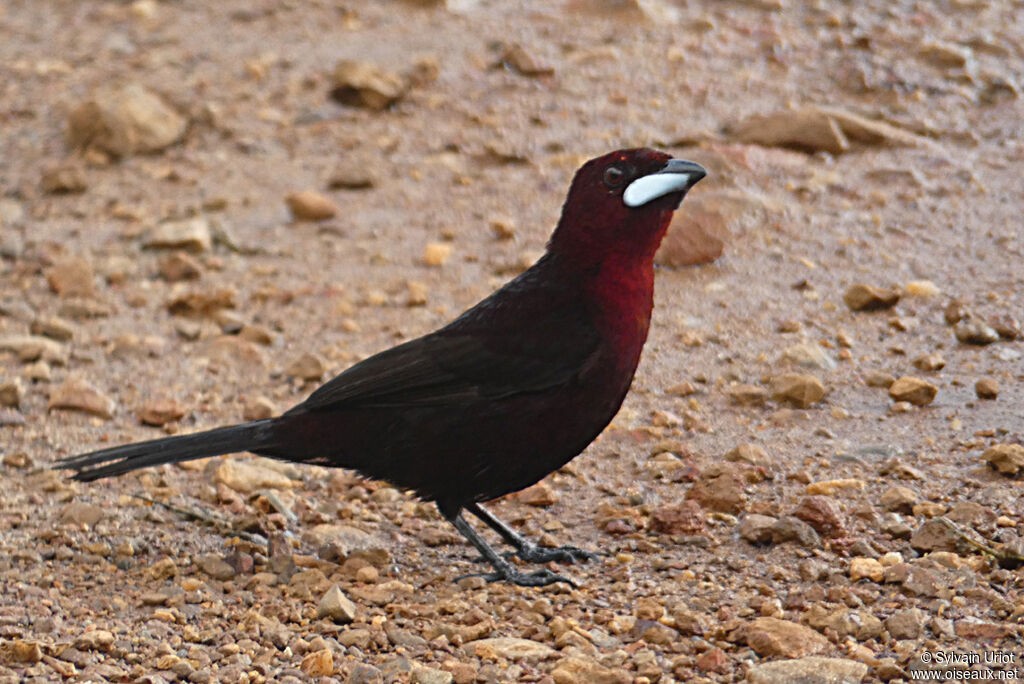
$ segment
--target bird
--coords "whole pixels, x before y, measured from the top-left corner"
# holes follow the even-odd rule
[[[386,481],[436,505],[438,510],[492,567],[482,578],[525,586],[543,586],[556,582],[576,583],[546,566],[552,562],[576,563],[596,558],[595,554],[573,546],[546,548],[534,544],[483,507],[484,503],[530,486],[578,456],[615,417],[631,385],[647,337],[653,311],[654,257],[673,215],[690,189],[707,174],[702,166],[647,147],[618,150],[587,161],[575,172],[558,222],[541,257],[532,266],[443,327],[355,363],[281,415],[189,434],[111,447],[63,459],[53,467],[74,470],[73,480],[86,482],[119,475],[141,468],[242,452],[298,463],[350,469],[368,478]],[[499,555],[463,515],[470,513],[515,550]],[[511,561],[511,557],[545,566],[533,572],[520,571]]]

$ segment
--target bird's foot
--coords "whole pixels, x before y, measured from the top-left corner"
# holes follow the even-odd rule
[[[528,573],[520,572],[510,565],[506,568],[501,568],[492,573],[476,573],[464,575],[456,578],[456,582],[462,579],[472,577],[480,577],[489,583],[503,581],[520,586],[529,587],[541,587],[560,582],[564,582],[575,588],[579,586],[575,581],[546,568]]]
[[[510,553],[526,562],[533,563],[561,562],[571,564],[596,560],[600,557],[592,552],[573,546],[565,546],[554,548],[542,548],[531,544]]]

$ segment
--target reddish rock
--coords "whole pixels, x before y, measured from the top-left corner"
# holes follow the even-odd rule
[[[747,499],[745,478],[741,469],[731,464],[722,464],[705,470],[687,493],[685,498],[696,502],[705,509],[715,511],[730,513],[738,513],[745,508]]]
[[[170,282],[198,279],[202,273],[202,266],[194,257],[183,251],[178,251],[161,257],[158,266],[160,276]]]
[[[968,617],[956,621],[954,629],[957,635],[963,638],[971,640],[991,640],[1003,639],[1016,630],[1004,624],[987,622],[974,618]]]
[[[822,651],[828,646],[828,640],[823,636],[809,627],[788,621],[769,617],[760,617],[740,628],[738,636],[759,655],[763,657],[781,656],[787,658],[799,658]]]
[[[804,497],[792,514],[807,523],[823,536],[833,538],[845,536],[846,531],[844,517],[836,501],[831,497],[816,495]]]
[[[727,655],[722,649],[715,647],[703,653],[695,662],[695,666],[702,671],[724,674],[728,672],[730,668],[730,662]]]
[[[172,399],[158,399],[148,401],[139,409],[138,418],[142,423],[155,426],[162,426],[170,422],[179,420],[185,415],[185,407],[178,402]]]
[[[648,528],[653,531],[670,535],[709,536],[703,510],[698,502],[691,500],[686,500],[679,504],[672,504],[659,507],[652,512],[648,524]]]
[[[557,502],[558,498],[556,494],[549,485],[543,482],[540,482],[514,494],[513,498],[522,503],[533,506],[542,507],[549,506]]]
[[[61,297],[92,297],[95,293],[94,271],[91,263],[85,259],[78,257],[68,257],[58,261],[46,271],[47,282],[52,290]]]
[[[710,214],[698,214],[696,220],[679,221],[677,212],[677,220],[673,221],[667,234],[656,255],[656,262],[661,265],[679,267],[710,263],[716,260],[724,253],[725,241],[717,235],[727,231],[720,217]]]

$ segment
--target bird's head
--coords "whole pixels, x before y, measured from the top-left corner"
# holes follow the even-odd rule
[[[590,160],[577,171],[571,185],[558,226],[549,243],[550,251],[569,253],[578,258],[588,256],[598,258],[613,254],[652,260],[671,218],[689,189],[706,175],[705,169],[693,162],[674,159],[662,152],[645,148],[621,150]]]

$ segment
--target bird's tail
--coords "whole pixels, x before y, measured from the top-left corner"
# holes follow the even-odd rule
[[[275,419],[264,419],[187,435],[167,437],[148,441],[107,448],[60,460],[54,467],[58,469],[69,469],[77,471],[71,479],[86,482],[126,473],[140,468],[246,451],[256,451],[273,446],[275,439],[271,426]]]

